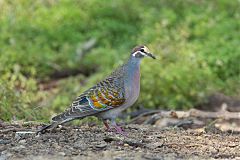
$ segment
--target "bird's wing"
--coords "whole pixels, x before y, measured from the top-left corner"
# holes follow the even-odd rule
[[[82,118],[88,116],[97,114],[97,113],[121,106],[125,101],[125,97],[124,93],[125,91],[123,81],[121,77],[114,76],[116,77],[110,77],[100,82],[95,86],[89,89],[82,94],[78,97],[75,100],[65,112],[52,118],[53,121],[64,121],[68,119]]]

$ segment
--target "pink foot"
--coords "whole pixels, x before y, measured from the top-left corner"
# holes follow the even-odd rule
[[[127,133],[123,131],[123,129],[114,122],[113,124],[113,128],[110,127],[107,121],[103,121],[104,124],[108,132],[114,132],[118,134],[120,134],[126,136],[127,136]]]
[[[115,130],[115,132],[122,135],[127,136],[127,133],[123,131],[123,129],[119,126],[115,125],[117,126],[114,126]]]

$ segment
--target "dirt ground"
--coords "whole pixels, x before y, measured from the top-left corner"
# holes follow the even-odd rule
[[[11,159],[19,160],[24,159],[30,160],[34,159],[39,160],[47,159],[56,160],[68,160],[82,159],[86,160],[101,159],[108,160],[112,159],[119,160],[131,159],[135,160],[142,159],[150,160],[165,159],[240,159],[240,138],[239,134],[229,133],[224,133],[220,131],[210,130],[207,132],[201,129],[189,129],[185,130],[180,128],[159,128],[149,125],[140,125],[132,124],[124,127],[128,137],[105,131],[104,127],[95,125],[91,126],[86,125],[80,126],[70,126],[56,129],[53,133],[48,132],[44,134],[36,136],[35,134],[22,134],[22,131],[32,131],[34,127],[28,128],[11,129],[11,126],[0,127],[0,160]]]

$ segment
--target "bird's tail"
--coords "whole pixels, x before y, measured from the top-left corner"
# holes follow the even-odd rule
[[[58,123],[56,122],[52,122],[51,124],[44,126],[39,130],[35,133],[38,135],[40,133],[45,133],[46,130],[50,130],[56,127],[57,127]],[[60,124],[60,123],[59,122],[59,124]]]
[[[37,134],[42,133],[45,133],[46,130],[51,130],[55,128],[59,125],[65,123],[74,119],[75,118],[68,118],[68,119],[56,121],[52,121],[51,124],[44,126],[39,130],[35,133]]]
[[[58,126],[59,125],[75,119],[80,119],[86,117],[86,116],[95,114],[97,112],[96,110],[92,110],[90,106],[88,105],[87,100],[87,104],[81,105],[82,109],[83,109],[87,110],[85,112],[81,112],[79,108],[73,107],[71,107],[64,112],[52,118],[52,123],[48,125],[43,127],[38,131],[37,130],[37,134],[39,133],[43,133],[47,130],[51,130]],[[85,101],[88,99],[84,99]]]

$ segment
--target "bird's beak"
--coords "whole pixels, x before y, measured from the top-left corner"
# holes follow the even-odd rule
[[[156,59],[156,57],[151,53],[145,53],[146,55],[154,59]]]

